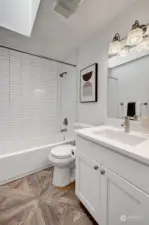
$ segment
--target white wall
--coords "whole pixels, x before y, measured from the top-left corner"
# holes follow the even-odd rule
[[[26,1],[14,0],[9,1],[5,0],[0,0],[0,26],[4,27],[11,30],[27,36],[30,36],[38,9],[40,2],[40,0],[24,0]]]
[[[149,16],[148,12],[149,6],[149,0],[138,0],[130,7],[113,20],[108,26],[103,29],[80,47],[78,49],[78,69],[77,67],[78,79],[80,75],[80,70],[94,63],[98,63],[99,68],[98,81],[98,103],[85,103],[83,104],[78,102],[78,120],[81,121],[94,124],[96,125],[100,124],[104,122],[107,114],[107,79],[108,71],[107,67],[108,53],[108,48],[109,44],[113,37],[115,33],[119,32],[122,38],[127,34],[135,20],[138,19],[142,23],[149,23]],[[79,78],[77,82],[79,83]]]

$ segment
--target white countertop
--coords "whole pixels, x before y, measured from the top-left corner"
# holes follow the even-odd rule
[[[134,135],[147,138],[146,139],[146,140],[137,145],[133,146],[121,143],[115,140],[107,138],[103,136],[98,134],[98,135],[93,132],[99,131],[105,129],[111,129],[115,131],[124,132],[124,128],[122,129],[106,126],[100,126],[98,127],[89,128],[78,130],[76,130],[77,135],[81,136],[87,139],[100,145],[108,148],[119,153],[127,156],[141,162],[146,164],[149,165],[149,135],[143,133],[131,131],[130,132],[129,134]]]

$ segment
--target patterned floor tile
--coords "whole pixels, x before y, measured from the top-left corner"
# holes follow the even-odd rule
[[[84,209],[75,195],[74,185],[63,189],[55,188],[52,184],[53,169],[48,169],[50,170],[45,170],[10,183],[0,187],[0,225],[94,225],[96,224],[93,220]]]

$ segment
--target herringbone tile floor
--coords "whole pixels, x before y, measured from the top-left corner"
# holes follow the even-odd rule
[[[75,195],[74,186],[71,186],[64,189],[60,189],[56,188],[52,185],[52,181],[53,169],[49,170],[45,170],[10,183],[6,185],[0,186],[0,225],[90,225],[97,224],[89,217],[81,206],[79,201]]]

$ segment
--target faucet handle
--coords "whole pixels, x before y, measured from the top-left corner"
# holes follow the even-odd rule
[[[124,123],[121,124],[122,127],[125,127],[126,131],[128,129],[129,131],[129,125],[130,127],[129,123],[130,125],[130,120],[128,116],[122,118],[124,118]]]
[[[66,127],[68,124],[68,119],[66,117],[63,122],[63,123]]]

